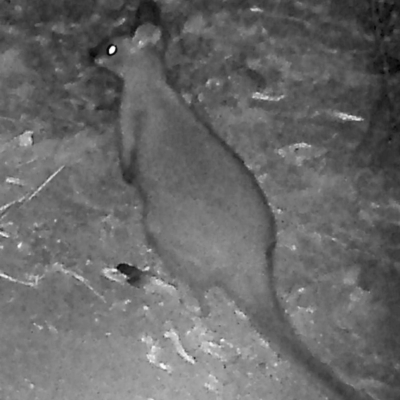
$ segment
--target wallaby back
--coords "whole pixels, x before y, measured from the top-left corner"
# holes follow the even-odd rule
[[[116,73],[125,80],[121,105],[119,146],[121,163],[124,179],[138,188],[143,200],[145,229],[149,243],[159,255],[168,271],[189,285],[206,314],[208,308],[203,294],[212,287],[221,287],[249,317],[256,329],[302,369],[331,399],[360,400],[373,400],[368,395],[359,393],[351,386],[341,381],[326,364],[317,359],[301,341],[293,329],[276,296],[273,272],[273,253],[276,237],[274,216],[256,180],[238,156],[211,130],[199,120],[176,92],[167,84],[162,59],[157,50],[161,33],[157,26],[146,24],[138,27],[134,38],[117,38],[106,46],[103,54],[96,59],[98,63]]]

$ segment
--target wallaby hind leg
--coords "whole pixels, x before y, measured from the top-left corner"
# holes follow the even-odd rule
[[[154,248],[162,261],[166,270],[170,273],[172,277],[184,282],[190,290],[190,292],[197,301],[199,305],[201,313],[201,316],[206,317],[210,314],[210,307],[205,297],[205,293],[210,287],[215,286],[215,278],[209,276],[205,277],[198,273],[200,268],[208,268],[203,266],[199,266],[200,260],[197,262],[186,255],[183,254],[181,250],[172,248],[171,246],[164,246],[148,234],[148,241],[151,247]]]

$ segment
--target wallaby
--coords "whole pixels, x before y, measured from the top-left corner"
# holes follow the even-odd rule
[[[282,353],[299,366],[320,388],[330,399],[353,400],[373,400],[368,394],[357,391],[338,377],[329,366],[314,356],[293,329],[275,291],[273,268],[273,255],[276,239],[276,232],[274,216],[266,199],[255,178],[242,161],[220,138],[197,117],[177,92],[167,84],[163,60],[160,53],[162,31],[156,26],[146,22],[138,27],[134,37],[121,37],[107,43],[97,55],[96,63],[118,74],[124,82],[120,112],[120,133],[118,139],[121,168],[125,181],[135,185],[143,201],[144,224],[148,242],[161,258],[167,270],[174,276],[189,284],[205,315],[209,311],[203,295],[212,287],[220,287],[249,318],[253,326]]]

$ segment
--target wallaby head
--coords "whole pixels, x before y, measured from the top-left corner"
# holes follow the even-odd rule
[[[146,63],[152,64],[152,69],[161,62],[160,58],[161,46],[161,30],[157,27],[151,24],[146,24],[139,27],[133,37],[125,36],[114,38],[104,43],[101,48],[97,49],[97,54],[95,58],[96,64],[113,72],[122,78],[125,78],[128,72],[132,70],[136,65]]]
[[[131,17],[127,18],[123,24],[111,29],[109,36],[104,38],[100,43],[88,50],[89,56],[92,62],[94,60],[102,54],[104,55],[107,45],[110,44],[111,38],[133,37],[137,37],[136,33],[138,29],[142,30],[144,25],[150,25],[154,28],[157,27],[160,31],[161,41],[157,40],[157,49],[159,52],[162,59],[168,43],[170,39],[170,35],[168,31],[165,27],[161,18],[161,9],[155,0],[140,0],[133,18],[133,21]]]

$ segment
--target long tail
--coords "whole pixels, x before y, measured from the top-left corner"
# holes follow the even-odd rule
[[[269,299],[269,303],[266,307],[265,298],[247,314],[258,332],[277,346],[277,350],[301,367],[307,374],[329,398],[340,400],[374,400],[367,394],[356,390],[351,386],[340,379],[328,365],[317,358],[302,341],[292,326],[286,314],[275,295],[273,295],[274,299]]]
[[[228,296],[234,299],[237,305],[248,317],[251,323],[260,334],[271,343],[274,350],[281,353],[294,363],[298,365],[310,380],[314,382],[329,399],[342,400],[374,400],[367,393],[357,390],[339,378],[330,366],[317,358],[309,349],[297,334],[290,321],[287,314],[281,305],[275,290],[275,286],[271,256],[267,265],[268,271],[262,268],[249,270],[231,281],[226,289]]]

